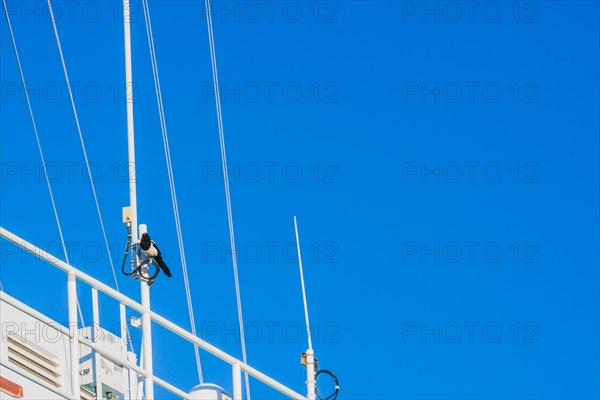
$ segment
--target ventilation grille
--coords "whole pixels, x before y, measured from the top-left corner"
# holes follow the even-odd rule
[[[62,380],[61,365],[56,356],[37,345],[15,334],[7,334],[8,354],[8,361],[13,365],[48,383],[57,388],[61,388],[63,385]]]

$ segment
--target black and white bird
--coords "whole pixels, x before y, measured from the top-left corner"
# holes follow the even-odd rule
[[[150,236],[146,233],[143,233],[141,237],[140,243],[140,247],[146,256],[155,260],[160,268],[165,274],[168,278],[173,277],[169,269],[163,260],[159,249],[155,242],[151,240]]]

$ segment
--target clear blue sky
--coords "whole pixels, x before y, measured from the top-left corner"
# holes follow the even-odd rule
[[[298,215],[304,248],[308,298],[320,366],[339,374],[343,399],[597,399],[599,395],[599,281],[598,180],[599,6],[595,1],[487,2],[232,2],[215,4],[214,28],[224,100],[223,111],[230,167],[237,173],[231,183],[235,225],[241,253],[239,267],[250,364],[303,392],[304,372],[298,361],[306,339],[296,335],[303,323],[302,302],[294,250],[293,215]],[[220,159],[206,26],[200,1],[152,1],[150,5],[198,329],[212,344],[239,356],[239,345],[233,333],[237,319],[223,184],[214,170]],[[123,37],[119,1],[61,3],[58,25],[90,159],[94,164],[98,194],[115,263],[119,265],[126,236],[120,209],[128,203]],[[114,285],[104,247],[53,34],[45,2],[8,2],[46,160],[50,163],[56,202],[74,265],[108,284]],[[60,256],[59,239],[4,15],[0,41],[2,100],[0,155],[2,162],[0,225]],[[138,2],[136,20],[132,27],[138,169],[139,218],[149,229],[174,273],[174,279],[161,278],[151,289],[154,310],[188,328],[188,317],[144,25]],[[0,277],[5,291],[61,321],[67,319],[65,276],[17,253],[3,241]],[[185,389],[196,384],[192,347],[156,327],[156,374]],[[229,370],[206,354],[203,358],[205,378],[231,390]],[[116,324],[116,305],[108,300],[101,310],[103,325]],[[123,292],[138,299],[138,285],[118,275]],[[89,288],[79,287],[86,320],[91,320]],[[275,393],[256,383],[251,386],[255,398],[278,398]]]

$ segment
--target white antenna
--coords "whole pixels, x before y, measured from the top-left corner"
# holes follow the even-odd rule
[[[307,369],[307,400],[314,400],[316,396],[315,363],[315,359],[312,344],[310,329],[308,310],[302,264],[301,250],[296,216],[294,216],[294,222],[299,265],[300,275],[302,290],[307,336],[308,344],[308,348],[303,358],[303,363]]]
[[[296,216],[294,216],[294,220],[296,239],[297,248],[299,264],[300,275],[302,290],[303,300],[304,304],[305,320],[307,333],[308,343],[308,349],[312,351],[312,344],[310,328],[308,310],[306,295],[304,279],[303,273],[303,269],[300,243],[298,231],[297,220]]]

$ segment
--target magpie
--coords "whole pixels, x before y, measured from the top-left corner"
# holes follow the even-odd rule
[[[169,269],[165,263],[162,258],[161,253],[157,245],[152,241],[150,237],[147,233],[143,233],[140,242],[140,246],[143,252],[147,257],[152,258],[156,261],[160,268],[165,274],[168,278],[173,277]]]

